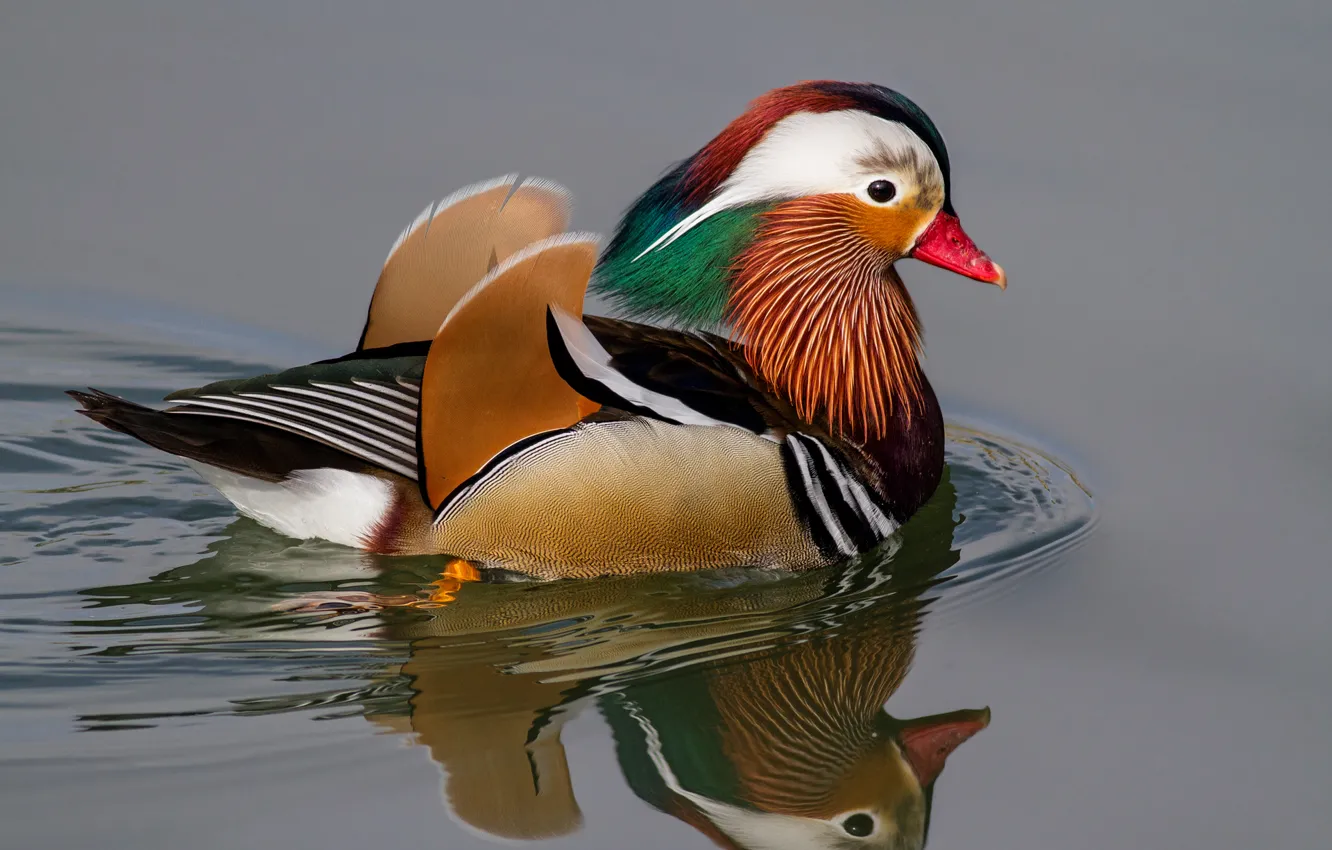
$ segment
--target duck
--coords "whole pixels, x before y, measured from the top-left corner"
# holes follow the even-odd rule
[[[948,153],[942,135],[920,106],[886,86],[824,80],[789,85],[763,94],[692,156],[670,169],[629,207],[605,248],[597,235],[569,231],[571,193],[553,181],[509,175],[468,186],[427,207],[399,236],[385,260],[354,352],[262,376],[222,381],[169,394],[161,410],[96,390],[70,392],[85,417],[187,461],[244,515],[292,538],[325,540],[385,555],[448,555],[463,574],[548,579],[738,567],[803,570],[850,559],[882,544],[930,498],[944,470],[944,427],[939,401],[921,368],[921,321],[895,263],[910,257],[1004,289],[1007,275],[964,231],[953,204]],[[584,313],[589,295],[615,316]]]

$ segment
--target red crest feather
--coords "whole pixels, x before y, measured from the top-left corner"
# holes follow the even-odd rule
[[[688,201],[701,204],[718,188],[735,169],[749,150],[758,143],[775,123],[797,112],[821,113],[858,108],[856,101],[846,95],[831,93],[820,88],[821,81],[808,81],[770,91],[752,101],[746,111],[728,124],[726,128],[699,151],[689,164],[685,179]]]

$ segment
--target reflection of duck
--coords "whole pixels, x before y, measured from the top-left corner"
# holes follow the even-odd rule
[[[632,688],[603,700],[603,710],[614,727],[621,766],[636,795],[695,826],[723,845],[750,848],[871,846],[912,847],[924,843],[934,783],[952,750],[989,722],[988,709],[900,721],[881,710],[907,673],[912,655],[914,618],[900,609],[887,616],[879,610],[871,623],[799,643],[783,653]]]
[[[728,847],[845,846],[920,846],[928,825],[934,783],[952,749],[989,722],[986,710],[899,721],[881,710],[909,669],[931,579],[957,560],[951,547],[953,492],[945,479],[938,496],[903,533],[902,546],[890,561],[728,586],[685,587],[665,576],[525,587],[470,585],[428,620],[414,619],[390,628],[390,633],[415,638],[402,672],[413,684],[409,713],[374,717],[383,727],[414,734],[446,772],[444,795],[452,813],[472,828],[511,839],[533,839],[571,833],[582,822],[560,736],[563,723],[580,702],[594,700],[613,728],[620,767],[636,795]]]
[[[893,263],[910,256],[1001,287],[1006,278],[962,230],[953,206],[947,150],[933,122],[908,98],[880,86],[819,80],[768,92],[710,142],[642,195],[599,260],[595,240],[567,232],[567,193],[550,183],[506,178],[472,186],[431,207],[404,232],[385,263],[358,350],[344,358],[176,393],[169,411],[157,411],[102,393],[73,393],[91,419],[191,461],[245,513],[294,537],[319,537],[384,553],[444,553],[545,578],[735,566],[814,567],[873,549],[919,509],[937,485],[944,461],[942,415],[918,360],[919,318]],[[730,324],[735,339],[581,315],[588,280],[629,313],[695,330]]]

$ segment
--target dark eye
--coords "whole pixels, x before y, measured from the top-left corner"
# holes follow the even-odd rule
[[[885,203],[893,199],[896,194],[896,187],[892,182],[885,180],[877,180],[868,185],[867,192],[872,200],[878,203]]]
[[[863,813],[859,813],[850,816],[843,821],[841,825],[844,831],[850,835],[857,837],[865,837],[871,834],[874,830],[874,821],[872,817]]]

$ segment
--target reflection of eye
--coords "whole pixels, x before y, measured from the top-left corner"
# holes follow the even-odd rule
[[[893,199],[896,194],[896,187],[892,182],[885,180],[877,180],[868,185],[867,192],[872,200],[878,203],[885,203]]]
[[[874,830],[875,823],[872,817],[863,813],[859,813],[850,816],[843,821],[841,825],[844,831],[850,835],[857,837],[864,837],[870,835]]]

